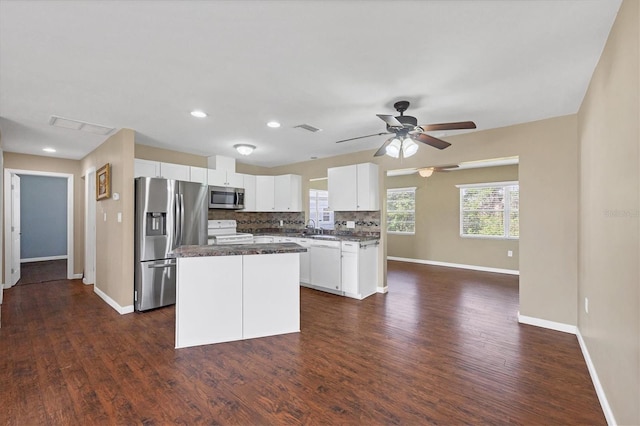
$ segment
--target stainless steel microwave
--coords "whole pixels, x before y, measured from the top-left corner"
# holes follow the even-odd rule
[[[209,186],[209,193],[208,204],[210,209],[244,209],[244,188],[239,188],[215,186]]]

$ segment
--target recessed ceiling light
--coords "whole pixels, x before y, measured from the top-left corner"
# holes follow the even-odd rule
[[[203,118],[207,117],[207,114],[205,112],[198,110],[193,110],[195,111],[191,111],[191,115],[197,118]]]
[[[43,151],[47,152],[52,153],[56,152],[56,149],[48,147],[47,148],[43,148]]]
[[[274,121],[271,121],[267,123],[267,126],[271,128],[278,128],[282,125],[278,122]]]

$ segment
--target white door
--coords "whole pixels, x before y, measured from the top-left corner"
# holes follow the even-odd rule
[[[11,250],[11,285],[15,285],[20,278],[21,274],[20,265],[21,238],[20,215],[20,176],[13,174],[11,176],[11,195],[12,199],[11,220],[11,239],[12,243]]]

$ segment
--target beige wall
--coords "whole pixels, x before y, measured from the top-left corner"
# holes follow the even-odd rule
[[[135,144],[135,158],[185,165],[196,167],[207,167],[207,157],[165,149],[148,146],[147,145]]]
[[[510,181],[518,181],[518,165],[462,170],[434,174],[428,178],[422,178],[416,173],[410,175],[390,177],[386,177],[386,188],[416,187],[416,235],[388,234],[387,239],[387,252],[388,256],[477,266],[513,270],[518,270],[518,240],[479,238],[460,238],[460,190],[455,185],[474,183]],[[513,257],[507,257],[507,250],[513,251]]]
[[[110,137],[101,145],[81,160],[82,170],[87,170],[93,167],[98,169],[107,163],[111,163],[111,193],[117,192],[121,195],[119,201],[112,198],[98,201],[96,209],[96,275],[95,286],[122,307],[132,307],[133,303],[134,239],[134,188],[133,183],[134,161],[134,144],[135,134],[133,130],[123,129]],[[122,223],[117,222],[117,213],[122,212]]]
[[[580,210],[578,326],[618,424],[640,424],[640,265],[639,233],[640,201],[639,196],[640,166],[639,97],[640,75],[639,59],[640,51],[640,10],[638,2],[626,0],[622,5],[578,115],[578,124],[580,151]],[[589,314],[584,309],[584,297],[589,298]]]
[[[81,274],[84,266],[84,181],[81,176],[80,161],[50,157],[21,154],[8,152],[4,152],[4,168],[11,169],[72,174],[74,177],[74,206],[73,210],[74,220],[74,254],[74,274]],[[4,257],[3,260],[3,278],[4,276]]]
[[[327,168],[364,162],[376,162],[380,167],[380,182],[382,206],[382,223],[386,222],[385,208],[384,177],[385,170],[453,164],[466,161],[519,156],[519,178],[521,195],[519,257],[520,283],[520,314],[527,316],[570,325],[577,325],[577,190],[578,186],[577,155],[577,117],[572,115],[495,129],[475,132],[445,138],[454,145],[445,150],[438,150],[422,145],[416,155],[401,162],[386,156],[373,158],[375,149],[336,157],[314,160],[271,169],[272,174],[293,173],[303,175],[303,194],[305,205],[308,204],[309,179],[326,176]],[[386,249],[387,237],[383,231],[382,246]]]

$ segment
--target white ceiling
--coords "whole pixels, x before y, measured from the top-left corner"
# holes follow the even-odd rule
[[[406,114],[416,116],[420,124],[472,120],[483,130],[577,112],[620,5],[620,0],[594,1],[524,1],[150,1],[0,1],[0,128],[4,151],[81,159],[107,137],[48,125],[51,115],[112,127],[135,129],[138,143],[203,155],[219,154],[239,158],[232,145],[243,142],[257,145],[257,151],[239,161],[267,167],[377,148],[385,141],[384,135],[336,145],[337,140],[385,131],[384,124],[375,114],[392,114],[394,101],[405,99],[413,103]],[[188,112],[198,108],[210,114],[206,119],[195,119]],[[323,129],[315,134],[293,126],[307,124]],[[283,123],[280,129],[271,129],[264,124],[272,119]],[[59,150],[53,155],[41,151],[47,145]]]

